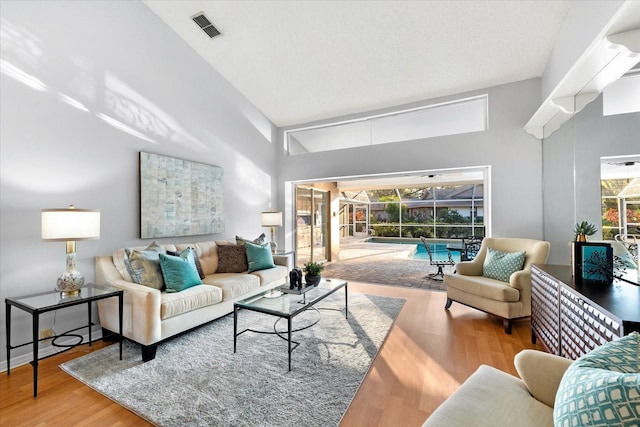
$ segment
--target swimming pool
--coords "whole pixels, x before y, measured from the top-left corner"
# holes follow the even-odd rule
[[[416,250],[412,253],[411,258],[421,260],[429,260],[429,258],[426,250],[420,239],[408,238],[396,238],[374,237],[370,237],[364,241],[368,243],[379,243],[408,244],[416,246]],[[430,246],[434,254],[434,261],[443,261],[448,259],[448,255],[446,247],[448,243],[452,243],[454,241],[442,240],[431,240]],[[451,251],[453,262],[460,262],[460,252],[456,251]]]

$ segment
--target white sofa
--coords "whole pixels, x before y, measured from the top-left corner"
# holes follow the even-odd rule
[[[124,248],[116,250],[112,255],[96,256],[96,284],[112,286],[124,290],[123,325],[123,336],[142,345],[142,355],[143,361],[154,359],[158,343],[166,339],[223,316],[233,311],[233,303],[239,300],[286,283],[288,273],[286,256],[273,255],[275,267],[248,273],[218,273],[218,242],[204,242],[181,244],[163,244],[163,249],[170,251],[181,251],[189,247],[195,249],[205,277],[202,285],[197,285],[176,293],[169,293],[135,283],[128,272],[124,262],[125,254]],[[113,332],[118,331],[118,301],[112,298],[99,301],[98,306],[101,327]]]
[[[572,360],[534,350],[524,350],[517,354],[514,363],[522,380],[492,367],[483,365],[462,384],[459,389],[442,404],[424,423],[423,427],[472,427],[499,427],[506,426],[531,427],[554,426],[553,407],[559,385],[565,372],[571,364]]]

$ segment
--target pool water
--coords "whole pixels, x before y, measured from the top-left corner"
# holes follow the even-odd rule
[[[429,260],[427,252],[421,241],[417,239],[409,239],[389,238],[373,237],[367,239],[366,242],[371,243],[382,243],[407,244],[416,245],[416,249],[411,258],[421,260]],[[439,242],[435,239],[430,245],[434,257],[434,261],[444,261],[448,260],[447,242]],[[456,251],[451,251],[453,262],[460,262],[460,252]]]

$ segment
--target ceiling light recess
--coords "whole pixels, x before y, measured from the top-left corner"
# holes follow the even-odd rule
[[[192,19],[211,39],[222,34],[211,22],[205,15],[203,12],[199,12],[199,13],[193,16]]]

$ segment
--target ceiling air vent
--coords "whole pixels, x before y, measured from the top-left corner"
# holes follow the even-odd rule
[[[200,13],[192,17],[193,21],[211,38],[221,35],[221,33],[210,21],[204,14],[205,13],[200,12]]]

